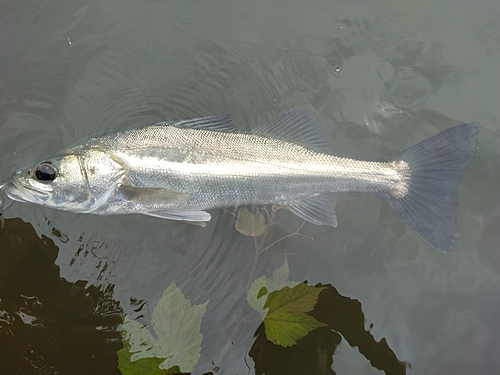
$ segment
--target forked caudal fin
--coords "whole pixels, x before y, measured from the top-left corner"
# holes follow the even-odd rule
[[[410,226],[430,244],[440,251],[450,252],[456,248],[460,231],[458,209],[458,187],[463,176],[470,164],[476,153],[478,140],[479,127],[478,123],[467,123],[447,129],[405,150],[396,156],[394,160],[403,160],[409,164],[411,174],[408,193],[404,197],[400,198],[384,196],[393,207],[407,222]]]

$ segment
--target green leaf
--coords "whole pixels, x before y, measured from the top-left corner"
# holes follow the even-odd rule
[[[288,280],[289,274],[289,269],[286,257],[283,266],[275,270],[271,278],[267,278],[263,276],[255,280],[251,285],[247,293],[247,300],[250,306],[259,313],[263,320],[266,315],[264,305],[266,301],[266,298],[261,298],[266,294],[282,288],[285,286],[293,287],[299,283]]]
[[[151,357],[149,358],[141,358],[135,361],[131,361],[131,347],[129,341],[123,338],[124,347],[117,352],[118,358],[118,367],[120,371],[123,375],[166,375],[166,371],[159,368],[159,364],[164,361],[164,358]]]
[[[326,288],[322,287],[319,288],[302,283],[292,288],[285,287],[280,290],[270,293],[263,308],[270,308],[264,320],[265,332],[268,340],[280,346],[287,347],[295,345],[299,339],[305,337],[308,333],[317,328],[327,326],[327,324],[318,321],[305,313],[312,310],[317,301],[320,292]]]
[[[253,214],[245,207],[241,207],[238,211],[237,219],[235,225],[236,229],[241,233],[246,236],[250,236],[255,237],[261,236],[265,233],[267,224],[264,216],[258,208],[255,214]]]
[[[267,288],[264,285],[259,291],[257,295],[257,299],[258,299],[267,294],[268,292]]]
[[[200,332],[201,320],[205,313],[207,302],[201,305],[192,305],[185,297],[179,288],[172,282],[170,286],[164,292],[152,314],[152,318],[151,323],[158,339],[160,351],[166,359],[159,367],[163,369],[168,369],[178,365],[182,372],[190,372],[196,365],[200,356],[202,337]]]
[[[166,375],[181,375],[183,374],[179,367],[180,366],[173,366],[173,367],[166,370]]]

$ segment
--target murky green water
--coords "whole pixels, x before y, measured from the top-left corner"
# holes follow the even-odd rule
[[[129,374],[139,365],[142,373],[164,367],[163,373],[266,374],[491,374],[497,372],[500,335],[499,179],[499,8],[496,2],[360,2],[140,1],[0,2],[0,182],[7,181],[12,171],[91,134],[175,118],[232,113],[236,126],[253,129],[298,106],[311,106],[328,128],[337,155],[379,161],[452,125],[476,120],[481,126],[479,150],[460,188],[461,242],[454,254],[441,254],[429,246],[379,197],[357,194],[342,194],[337,202],[338,228],[321,227],[306,223],[285,210],[278,210],[264,243],[236,231],[233,211],[213,210],[211,223],[204,228],[142,216],[104,217],[74,214],[16,202],[6,213],[0,235],[0,374]],[[264,302],[275,303],[264,311]]]

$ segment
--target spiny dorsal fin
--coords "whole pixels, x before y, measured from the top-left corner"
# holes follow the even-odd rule
[[[230,132],[239,132],[241,131],[232,124],[231,114],[224,114],[226,115],[210,116],[200,118],[190,119],[183,119],[179,120],[171,125],[178,127],[219,131]]]
[[[251,133],[267,135],[298,143],[304,146],[320,152],[331,153],[332,149],[332,145],[326,132],[324,126],[314,115],[311,111],[305,108],[297,108],[279,117],[271,123],[260,127],[252,131]]]

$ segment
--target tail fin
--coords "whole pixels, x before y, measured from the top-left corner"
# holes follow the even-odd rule
[[[479,129],[479,123],[467,123],[447,129],[405,150],[396,156],[395,160],[405,160],[410,166],[410,183],[408,192],[403,198],[385,197],[396,211],[405,219],[410,226],[430,244],[437,249],[444,252],[450,252],[456,248],[460,232],[458,210],[458,187],[465,172],[476,154]]]

